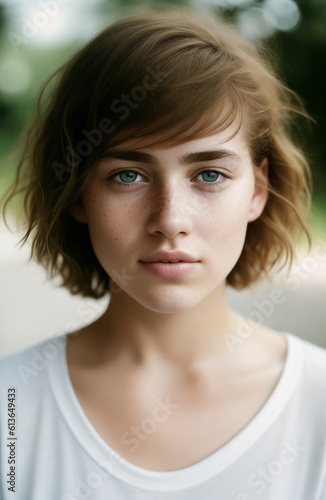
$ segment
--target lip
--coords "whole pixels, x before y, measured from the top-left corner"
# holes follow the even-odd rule
[[[157,251],[147,257],[140,259],[140,262],[145,263],[151,263],[156,262],[156,263],[164,261],[180,261],[188,263],[195,263],[200,261],[192,256],[182,251]]]
[[[195,270],[200,261],[194,257],[182,251],[175,251],[171,252],[165,251],[158,251],[145,258],[140,260],[140,263],[152,274],[164,278],[176,278],[185,276]],[[179,262],[163,262],[161,261],[177,261]]]
[[[159,277],[164,278],[177,278],[185,276],[195,270],[199,263],[197,262],[182,262],[174,263],[152,262],[141,262],[142,265],[152,274]]]

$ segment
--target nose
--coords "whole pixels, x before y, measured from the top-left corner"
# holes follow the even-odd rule
[[[147,231],[151,234],[160,236],[162,235],[169,239],[173,238],[179,234],[185,235],[190,233],[193,228],[194,211],[191,205],[191,196],[182,191],[179,186],[169,187],[157,191],[150,201],[150,211],[147,224]]]

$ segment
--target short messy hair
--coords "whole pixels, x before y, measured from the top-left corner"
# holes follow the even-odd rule
[[[99,263],[91,244],[87,225],[77,222],[70,212],[87,182],[93,166],[112,148],[131,138],[138,147],[171,146],[216,134],[234,124],[243,128],[255,170],[266,157],[269,163],[268,200],[261,216],[248,225],[243,251],[234,268],[227,277],[227,284],[239,289],[246,287],[268,273],[276,263],[290,264],[295,254],[294,237],[298,229],[303,230],[311,243],[306,217],[311,199],[311,176],[307,161],[294,139],[292,125],[298,116],[306,116],[300,98],[285,85],[277,74],[266,47],[244,39],[234,26],[201,9],[171,6],[117,20],[80,50],[47,81],[39,95],[34,120],[26,133],[24,149],[11,192],[5,204],[18,193],[23,195],[27,226],[23,242],[32,237],[31,255],[49,271],[50,276],[61,275],[63,285],[74,294],[98,298],[110,292],[110,278]]]

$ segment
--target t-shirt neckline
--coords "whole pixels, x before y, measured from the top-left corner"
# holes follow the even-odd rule
[[[74,391],[69,374],[66,355],[66,345],[67,335],[63,334],[64,347],[56,358],[49,365],[49,375],[51,388],[60,411],[69,428],[79,443],[93,460],[108,473],[129,484],[142,489],[153,491],[177,491],[192,487],[213,477],[234,462],[264,434],[282,411],[296,385],[301,364],[302,348],[300,343],[295,336],[287,332],[278,332],[287,339],[287,354],[282,373],[273,391],[263,406],[248,424],[224,445],[207,457],[192,465],[181,469],[170,471],[152,471],[137,466],[125,460],[114,451],[100,436],[89,421],[80,404]]]

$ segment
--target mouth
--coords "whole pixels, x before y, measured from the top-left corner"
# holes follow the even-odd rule
[[[193,273],[198,267],[200,263],[198,262],[193,262],[183,261],[179,259],[177,260],[160,260],[148,262],[139,262],[147,272],[157,277],[167,279],[171,279],[182,278],[187,276]]]
[[[157,277],[170,279],[175,278],[180,278],[188,275],[192,273],[197,269],[200,262],[197,258],[183,251],[177,250],[172,251],[158,250],[139,261],[142,266],[146,269],[146,271]]]
[[[157,251],[140,260],[140,262],[145,264],[152,263],[179,264],[180,263],[195,263],[200,261],[191,255],[181,251]]]
[[[167,263],[172,264],[183,262],[187,262],[188,261],[178,260],[159,260],[155,262]]]

